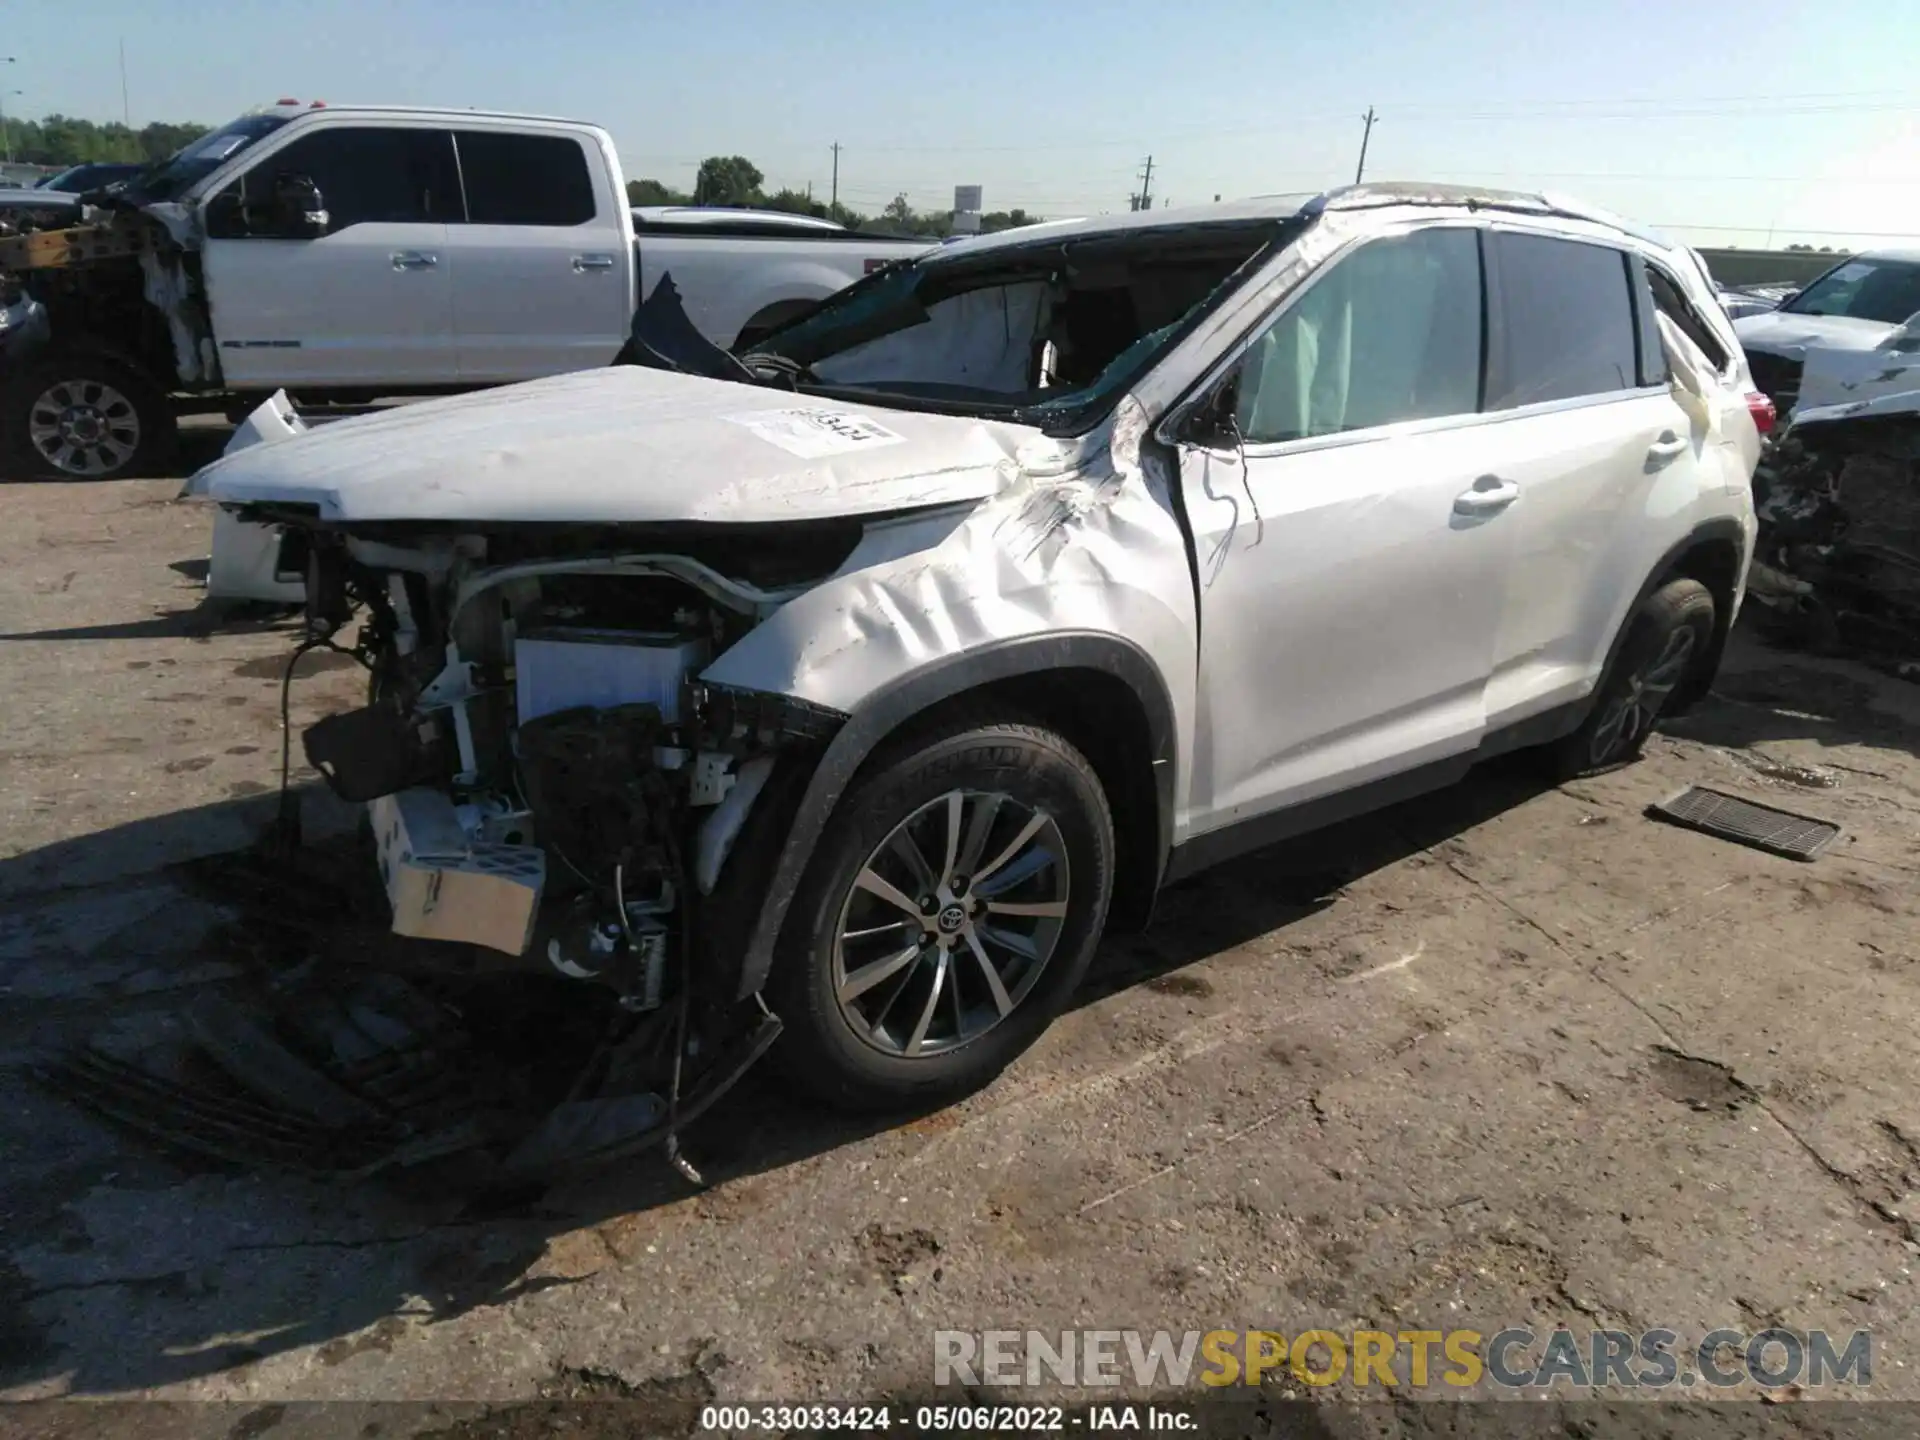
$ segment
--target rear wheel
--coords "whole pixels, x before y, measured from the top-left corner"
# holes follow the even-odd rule
[[[1646,600],[1629,623],[1629,629],[1581,727],[1549,751],[1553,771],[1562,779],[1611,768],[1637,759],[1674,692],[1709,656],[1716,620],[1716,605],[1710,592],[1698,580],[1680,579],[1667,583]]]
[[[168,456],[175,433],[174,417],[163,394],[135,371],[109,360],[78,355],[41,361],[11,380],[5,390],[3,431],[10,454],[9,468],[32,478],[101,480],[148,474]]]
[[[788,1029],[783,1045],[787,1068],[797,1081],[830,1102],[867,1110],[946,1100],[984,1084],[1039,1037],[1084,975],[1105,917],[1114,872],[1112,823],[1104,795],[1087,761],[1059,735],[1019,724],[970,724],[912,745],[882,764],[837,810],[814,856],[769,985]]]

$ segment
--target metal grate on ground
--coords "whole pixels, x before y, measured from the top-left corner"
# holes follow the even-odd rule
[[[1836,825],[1702,787],[1688,787],[1649,807],[1650,814],[1680,826],[1798,860],[1811,861],[1827,849],[1842,833]]]

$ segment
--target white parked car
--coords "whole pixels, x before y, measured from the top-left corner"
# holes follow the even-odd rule
[[[772,1011],[794,1076],[829,1099],[866,1106],[925,1101],[982,1084],[1038,1036],[1079,984],[1103,928],[1145,922],[1161,885],[1248,849],[1454,780],[1485,756],[1536,745],[1562,775],[1632,759],[1657,719],[1705,693],[1741,598],[1755,531],[1749,488],[1768,409],[1705,276],[1685,252],[1598,213],[1532,195],[1372,185],[1328,194],[1049,224],[948,245],[854,286],[743,357],[684,355],[679,368],[615,367],[419,406],[241,450],[203,473],[205,490],[243,516],[298,527],[308,543],[310,625],[336,635],[356,613],[373,703],[308,731],[308,757],[347,798],[367,800],[398,931],[483,945],[615,989],[632,1011],[680,1003],[699,1058]]]
[[[176,407],[258,401],[283,388],[304,401],[444,393],[606,365],[623,349],[637,302],[670,276],[695,327],[722,346],[750,342],[881,264],[923,252],[929,243],[858,234],[802,217],[631,208],[613,142],[603,129],[576,121],[460,110],[304,106],[286,100],[211,132],[102,198],[104,217],[76,244],[35,254],[26,237],[0,241],[0,307],[22,295],[35,309],[35,343],[0,356],[0,472],[100,479],[149,471],[171,440]],[[0,220],[31,215],[42,229],[76,223],[79,198],[35,190],[15,204],[0,196]]]
[[[1737,319],[1734,326],[1760,388],[1770,395],[1783,416],[1801,404],[1822,407],[1851,400],[1866,400],[1920,388],[1920,251],[1882,251],[1852,256],[1816,278],[1774,310]]]

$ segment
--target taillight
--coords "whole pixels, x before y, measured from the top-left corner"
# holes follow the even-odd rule
[[[1751,392],[1746,396],[1748,409],[1759,434],[1764,437],[1772,433],[1775,427],[1777,418],[1775,405],[1767,395],[1759,392]]]

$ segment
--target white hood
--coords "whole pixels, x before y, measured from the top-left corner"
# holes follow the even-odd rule
[[[1773,311],[1742,317],[1734,322],[1734,329],[1744,348],[1802,361],[1809,350],[1871,351],[1899,328],[1895,325],[1847,317]]]
[[[415,405],[325,425],[296,438],[250,446],[207,466],[189,488],[224,503],[287,502],[317,506],[321,518],[338,522],[397,521],[644,523],[678,521],[733,523],[822,519],[986,498],[1015,473],[1014,452],[1026,444],[1057,450],[1032,427],[850,404],[632,366],[614,366]]]

